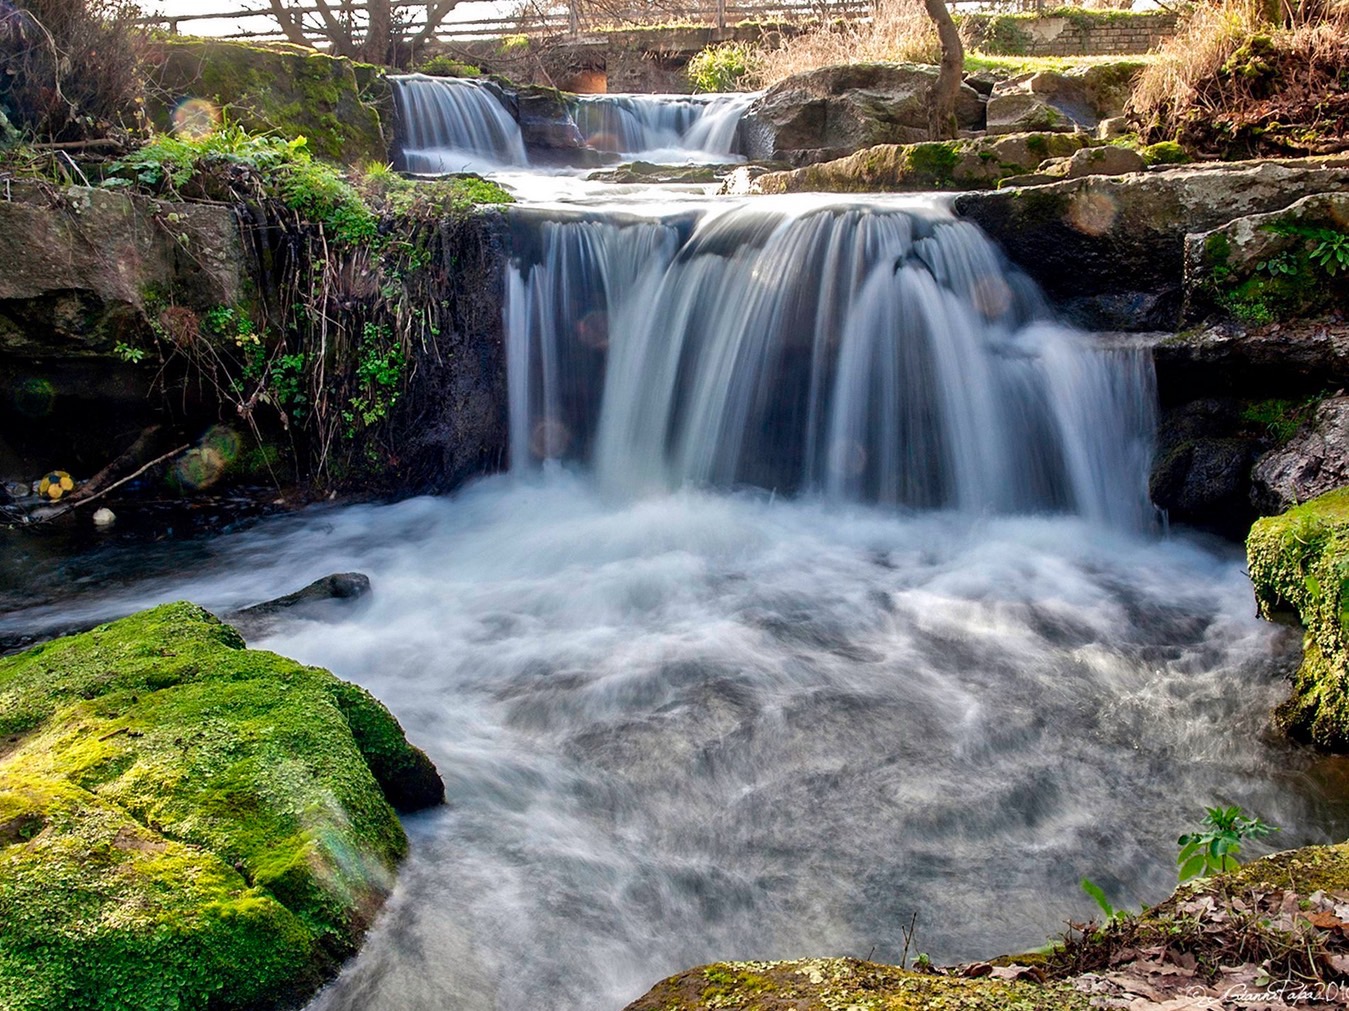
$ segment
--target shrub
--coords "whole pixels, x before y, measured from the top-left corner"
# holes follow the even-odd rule
[[[421,64],[417,69],[420,73],[432,76],[462,78],[480,77],[483,71],[478,67],[442,54],[432,57]]]
[[[144,123],[140,61],[145,35],[135,19],[141,12],[127,0],[13,0],[13,4],[0,2],[0,109],[16,129],[39,141],[65,142],[101,138],[115,133],[140,130]]]
[[[756,55],[754,48],[745,43],[729,42],[703,49],[690,60],[686,68],[686,74],[696,92],[712,93],[737,91],[749,72]]]

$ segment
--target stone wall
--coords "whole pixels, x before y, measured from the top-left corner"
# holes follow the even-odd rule
[[[1147,53],[1176,32],[1176,15],[1168,12],[1136,13],[1120,11],[1072,11],[1061,15],[965,15],[960,18],[961,31],[968,44],[985,52],[997,54],[1043,56],[1128,55]]]

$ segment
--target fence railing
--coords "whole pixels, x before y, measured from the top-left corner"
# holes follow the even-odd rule
[[[490,38],[517,35],[546,36],[639,27],[659,21],[667,24],[724,28],[746,21],[793,23],[838,18],[855,19],[871,16],[875,0],[776,0],[736,2],[732,0],[707,0],[661,13],[588,10],[574,3],[545,9],[534,7],[513,14],[446,20],[433,32],[436,39]],[[282,40],[286,38],[269,7],[244,4],[216,12],[141,17],[140,22],[167,31],[170,35],[193,34],[193,25],[205,22],[235,22],[234,30],[220,31],[217,23],[207,34],[225,39]],[[1039,9],[1044,0],[947,0],[953,10],[976,12],[1007,12]],[[416,12],[425,12],[425,0],[392,0],[390,6],[397,12],[402,11],[401,28],[405,34],[417,35],[425,25]],[[362,25],[368,5],[355,0],[327,4],[327,10]],[[285,7],[289,13],[317,15],[321,10],[317,5],[298,4]]]

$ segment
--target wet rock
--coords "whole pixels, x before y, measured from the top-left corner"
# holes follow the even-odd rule
[[[1193,402],[1165,413],[1160,421],[1156,455],[1149,488],[1152,501],[1167,512],[1171,521],[1199,527],[1234,538],[1242,537],[1256,515],[1250,504],[1251,468],[1263,447],[1256,439],[1238,434],[1241,427],[1237,403],[1229,400],[1210,399]]]
[[[591,181],[599,181],[617,184],[708,184],[717,182],[728,173],[728,166],[706,165],[686,165],[682,166],[660,165],[639,161],[590,173],[586,178]]]
[[[331,574],[314,581],[298,591],[238,610],[226,619],[247,637],[263,634],[282,618],[334,619],[342,613],[341,609],[369,594],[371,589],[370,579],[362,573],[347,572]]]
[[[1112,330],[1174,330],[1177,326],[1183,288],[1186,235],[1222,226],[1237,217],[1280,210],[1309,194],[1349,188],[1349,157],[1186,166],[1125,176],[1095,176],[1036,187],[961,194],[955,201],[956,212],[974,221],[1001,244],[1012,260],[1033,276],[1054,300],[1134,293],[1157,295],[1156,311],[1145,317],[1113,320]]]
[[[1310,422],[1288,443],[1267,453],[1258,460],[1252,472],[1251,501],[1262,513],[1278,513],[1288,508],[1349,484],[1349,397],[1340,396],[1325,400],[1317,408]]]
[[[742,149],[749,159],[786,161],[797,166],[843,157],[862,148],[882,144],[904,144],[928,140],[928,98],[937,78],[937,68],[918,64],[859,63],[827,67],[792,76],[773,86],[751,106],[741,122]],[[962,128],[973,128],[981,124],[983,103],[973,88],[962,84],[957,106],[957,118]]]
[[[1256,400],[1271,398],[1304,399],[1310,395],[1349,386],[1349,322],[1311,322],[1248,327],[1237,324],[1221,324],[1178,334],[1156,345],[1153,352],[1161,398],[1164,404],[1211,396],[1240,397]]]
[[[535,86],[506,91],[506,102],[519,124],[523,142],[533,164],[579,167],[596,167],[617,161],[619,157],[590,149],[570,113],[562,93],[554,89]]]

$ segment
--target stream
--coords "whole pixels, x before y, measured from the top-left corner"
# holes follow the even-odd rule
[[[425,172],[481,158],[518,190],[506,283],[512,467],[447,497],[317,508],[209,539],[96,551],[66,566],[71,592],[0,614],[0,631],[92,621],[181,597],[221,611],[286,592],[332,571],[366,572],[375,592],[337,623],[294,620],[255,644],[329,669],[372,690],[435,761],[447,784],[447,807],[404,819],[413,846],[394,893],[360,953],[310,1010],[616,1011],[666,975],[712,960],[842,955],[898,962],[915,913],[914,944],[939,964],[1031,949],[1096,910],[1078,884],[1089,876],[1120,906],[1159,901],[1175,886],[1175,837],[1199,822],[1206,804],[1238,804],[1283,829],[1265,850],[1349,836],[1349,767],[1279,741],[1267,728],[1299,646],[1290,631],[1259,621],[1238,547],[1165,529],[1146,497],[1156,398],[1148,348],[1074,332],[978,229],[953,217],[941,197],[720,199],[686,188],[610,188],[530,170],[517,138],[469,88],[410,79],[399,101],[427,111],[415,146]],[[705,99],[668,111],[655,99],[584,110],[585,128],[618,151],[732,161],[734,103]]]

